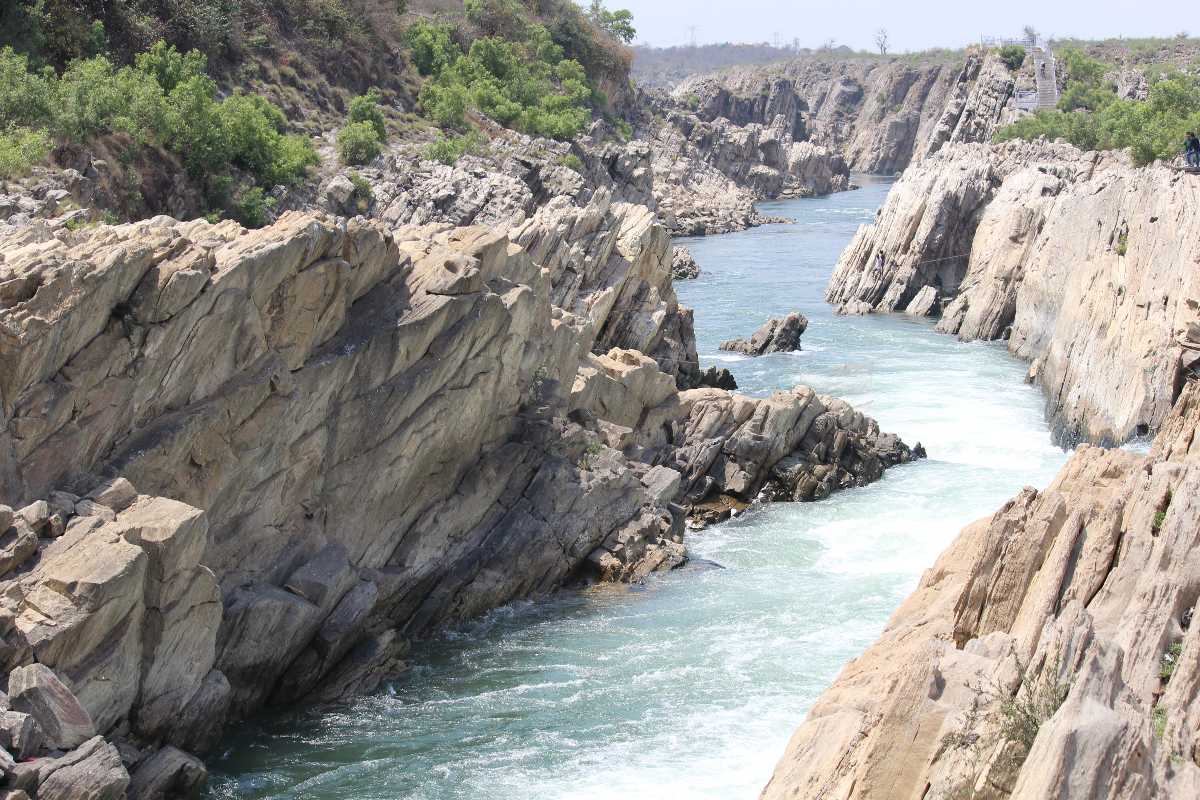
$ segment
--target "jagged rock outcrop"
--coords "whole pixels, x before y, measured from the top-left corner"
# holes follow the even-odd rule
[[[672,250],[671,276],[675,280],[686,280],[698,278],[700,274],[700,268],[688,248],[676,245]]]
[[[408,639],[512,600],[591,580],[635,580],[683,562],[684,503],[717,491],[751,498],[783,456],[810,460],[797,474],[828,490],[875,479],[896,443],[851,410],[805,392],[767,402],[678,391],[698,380],[690,313],[678,307],[671,289],[669,237],[650,209],[597,192],[583,205],[558,195],[526,219],[495,229],[436,224],[389,229],[376,221],[291,212],[264,230],[166,218],[75,232],[33,224],[0,233],[0,493],[5,551],[0,632],[7,676],[35,664],[52,673],[87,715],[55,714],[39,729],[45,743],[93,748],[62,768],[64,793],[89,775],[149,798],[158,786],[192,785],[196,764],[162,748],[203,751],[224,722],[270,704],[339,699],[373,685],[404,658]],[[13,749],[37,750],[23,720],[4,718]],[[113,769],[110,750],[80,741],[93,732],[123,744]],[[703,399],[707,434],[690,433],[691,408]],[[51,721],[80,718],[69,742]],[[15,701],[56,695],[34,686],[14,694]],[[49,705],[31,701],[13,711],[28,716]]]
[[[721,117],[708,122],[685,110],[665,105],[642,126],[647,129],[654,174],[654,188],[660,213],[675,235],[701,235],[729,232],[777,220],[760,216],[753,206],[755,200],[823,195],[849,188],[849,169],[839,155],[810,142],[794,140],[782,116],[762,124],[736,125]],[[647,102],[657,107],[663,100],[647,96]]]
[[[1200,789],[1200,625],[1196,625],[1200,470],[1200,385],[1189,383],[1148,455],[1082,446],[1045,492],[1027,488],[992,517],[970,525],[930,569],[871,649],[849,664],[813,707],[763,793],[762,798],[996,798],[1193,797]]]
[[[1017,79],[996,56],[973,53],[958,61],[932,58],[919,62],[898,57],[891,59],[815,56],[762,67],[737,68],[684,81],[673,92],[674,97],[691,105],[701,120],[727,119],[736,126],[780,124],[796,142],[808,142],[843,156],[851,170],[881,174],[898,172],[949,143],[988,141],[996,129],[1018,116],[1011,98]]]
[[[808,325],[808,319],[795,311],[782,318],[772,318],[755,332],[749,340],[735,339],[721,343],[719,349],[751,356],[759,356],[772,353],[793,352],[801,349],[800,340]]]
[[[505,237],[479,228],[403,228],[394,235],[370,223],[291,213],[271,228],[249,233],[232,224],[180,223],[165,219],[53,237],[27,226],[4,242],[0,281],[4,288],[1,383],[0,481],[5,499],[30,506],[10,516],[6,540],[35,538],[6,589],[10,624],[3,632],[10,666],[33,659],[54,669],[105,733],[127,727],[145,740],[200,748],[204,730],[269,702],[291,702],[324,683],[345,688],[401,653],[404,638],[512,599],[554,589],[606,554],[621,567],[605,575],[626,579],[680,561],[683,517],[593,432],[568,421],[560,391],[597,335],[617,338],[635,329],[652,350],[658,300],[647,297],[647,282],[669,287],[666,233],[646,220],[630,237],[657,236],[653,256],[628,274],[629,262],[607,250],[590,268],[599,275],[585,318],[552,306],[550,272]],[[628,289],[646,316],[631,315],[626,329],[611,315]],[[130,478],[146,498],[97,480],[117,474]]]
[[[818,500],[838,489],[864,485],[880,478],[885,468],[925,456],[919,444],[912,450],[892,434],[881,433],[876,422],[838,399],[820,395],[802,385],[761,400],[707,387],[677,393],[670,391],[670,378],[657,369],[653,361],[640,353],[615,349],[604,356],[593,356],[576,378],[571,399],[572,407],[604,421],[599,426],[607,444],[638,462],[665,466],[682,476],[677,497],[688,509],[695,525],[723,519],[731,508],[744,506],[756,500]]]
[[[939,329],[966,339],[1007,339],[1010,351],[1032,362],[1030,373],[1046,390],[1051,415],[1060,437],[1114,442],[1158,427],[1169,411],[1200,344],[1200,293],[1196,218],[1185,210],[1197,203],[1200,187],[1163,167],[1136,168],[1120,153],[1084,153],[1064,144],[1012,143],[998,146],[953,146],[910,170],[894,188],[874,225],[862,228],[841,259],[827,290],[827,299],[849,312],[905,310],[923,315],[943,309]]]

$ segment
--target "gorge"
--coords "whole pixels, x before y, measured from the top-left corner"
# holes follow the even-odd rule
[[[0,800],[161,800],[165,798],[550,797],[1192,797],[1200,787],[1195,470],[1200,319],[1195,177],[1167,157],[1174,102],[1200,96],[1200,79],[1153,70],[1187,62],[1188,40],[1165,46],[1138,75],[1072,54],[1060,81],[1043,42],[906,56],[808,52],[786,62],[686,77],[664,92],[630,83],[627,16],[562,0],[412,0],[339,28],[329,6],[242,9],[225,44],[200,52],[170,14],[156,21],[167,41],[146,42],[124,4],[105,7],[84,44],[35,14],[24,21],[44,32],[0,53]],[[1016,95],[1033,87],[1097,105],[1029,115]],[[1066,124],[1074,145],[1028,134]],[[1147,135],[1118,146],[1135,116]]]

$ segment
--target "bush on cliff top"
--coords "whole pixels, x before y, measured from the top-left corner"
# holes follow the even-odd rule
[[[1021,68],[1025,61],[1026,57],[1026,49],[1020,45],[1007,45],[999,49],[999,57],[1006,65],[1010,70],[1015,71]]]
[[[1160,159],[1173,159],[1181,152],[1186,131],[1200,130],[1200,78],[1179,73],[1162,76],[1152,84],[1146,102],[1118,98],[1113,87],[1104,81],[1105,65],[1081,54],[1077,57],[1064,57],[1070,77],[1058,110],[1041,112],[1021,120],[999,131],[994,139],[999,142],[1012,140],[1063,139],[1085,150],[1130,149],[1136,164],[1145,165]]]
[[[198,52],[182,53],[160,42],[137,58],[134,66],[118,67],[104,56],[73,60],[59,76],[51,68],[31,72],[27,57],[7,47],[0,49],[0,131],[6,132],[5,174],[17,174],[46,155],[45,141],[82,144],[111,133],[129,134],[135,143],[159,145],[176,154],[214,202],[221,199],[231,181],[231,169],[243,170],[261,188],[299,183],[318,159],[309,137],[287,134],[284,114],[261,96],[236,93],[218,102],[216,83],[206,75],[206,58]]]
[[[597,55],[597,39],[603,37],[575,6],[563,7],[555,0],[534,0],[524,4],[515,0],[466,0],[466,18],[482,35],[470,42],[465,51],[455,40],[455,31],[445,23],[419,21],[405,33],[415,66],[430,79],[420,91],[419,102],[425,113],[443,128],[465,129],[467,112],[473,110],[511,128],[534,135],[563,139],[575,138],[591,120],[592,107],[602,101],[582,63],[572,53],[594,61]],[[531,12],[531,8],[551,21],[544,25]]]

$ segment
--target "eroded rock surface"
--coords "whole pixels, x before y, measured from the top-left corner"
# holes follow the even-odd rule
[[[807,318],[797,312],[793,312],[782,318],[772,318],[755,332],[749,340],[737,339],[724,342],[719,346],[721,350],[740,353],[750,356],[758,356],[774,353],[793,352],[801,349],[800,342],[802,335],[807,328],[808,322]]]
[[[1200,625],[1196,624],[1200,470],[1196,431],[1200,418],[1200,386],[1189,382],[1149,455],[1082,446],[1046,491],[1026,489],[993,516],[969,526],[928,572],[871,649],[848,665],[818,701],[791,742],[762,798],[1013,797],[1193,797],[1200,788],[1200,690]]]
[[[1165,167],[1135,168],[1123,154],[1084,153],[1064,144],[1012,143],[999,146],[955,145],[911,169],[894,188],[874,225],[863,227],[843,255],[827,290],[827,299],[847,313],[902,311],[924,315],[943,309],[938,329],[968,339],[1006,339],[1012,352],[1032,362],[1030,376],[1045,388],[1054,423],[1061,437],[1115,442],[1160,426],[1200,348],[1200,280],[1197,217],[1189,212],[1200,200],[1200,186]]]

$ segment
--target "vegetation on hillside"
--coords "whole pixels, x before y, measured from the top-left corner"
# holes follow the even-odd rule
[[[300,182],[318,158],[308,137],[288,133],[284,113],[260,96],[234,93],[218,101],[216,84],[206,72],[207,58],[199,51],[184,53],[160,41],[136,57],[134,65],[119,67],[104,55],[73,59],[59,75],[53,68],[31,69],[28,58],[7,47],[0,49],[0,175],[15,175],[46,156],[52,142],[58,145],[85,144],[107,135],[122,134],[129,138],[129,148],[160,147],[178,157],[191,177],[200,184],[210,204],[237,214],[248,208],[255,219],[269,202],[262,190],[279,184],[292,185]],[[248,178],[234,194],[235,172]]]
[[[1153,77],[1146,101],[1119,98],[1110,80],[1111,66],[1074,49],[1067,49],[1060,53],[1060,59],[1066,71],[1067,82],[1057,110],[1039,112],[999,131],[995,139],[1002,142],[1015,139],[1034,140],[1043,136],[1052,140],[1061,138],[1085,150],[1129,148],[1137,165],[1145,165],[1160,159],[1172,159],[1180,153],[1186,132],[1200,129],[1200,77],[1171,71]]]
[[[560,139],[574,138],[591,121],[591,108],[604,100],[591,84],[582,64],[567,56],[565,46],[517,0],[465,0],[467,19],[483,33],[464,49],[455,39],[455,31],[449,23],[422,20],[413,25],[406,34],[416,68],[430,79],[420,91],[419,102],[426,114],[443,128],[466,130],[468,111],[475,111],[503,125],[526,133]]]
[[[1018,45],[1005,45],[999,49],[999,56],[1009,69],[1013,71],[1019,70],[1024,63],[1027,55],[1025,47]]]

